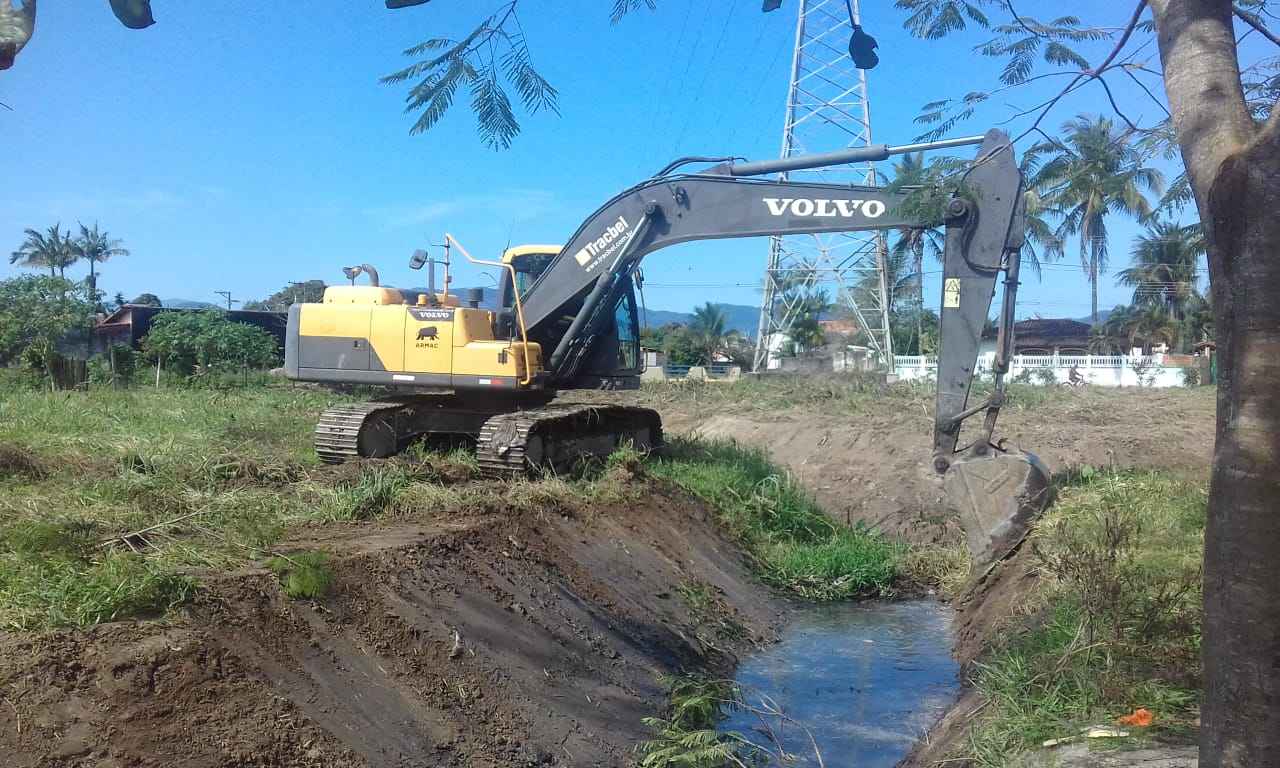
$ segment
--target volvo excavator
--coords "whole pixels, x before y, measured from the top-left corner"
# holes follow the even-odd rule
[[[361,404],[336,406],[323,413],[314,433],[317,454],[328,463],[356,457],[389,457],[420,437],[459,436],[474,441],[481,469],[489,473],[521,473],[547,467],[562,471],[586,456],[603,456],[627,440],[643,451],[663,444],[660,415],[649,408],[566,402],[556,396],[571,389],[636,389],[643,367],[636,310],[635,274],[646,254],[684,241],[878,230],[930,225],[907,215],[906,194],[877,187],[811,183],[786,179],[788,172],[877,160],[896,154],[978,144],[959,191],[947,204],[932,468],[942,479],[946,498],[961,514],[974,558],[992,562],[1021,540],[1031,520],[1047,501],[1048,473],[1034,456],[993,441],[994,424],[1004,400],[1023,228],[1022,181],[1009,138],[1003,133],[902,146],[873,145],[814,155],[745,163],[733,158],[679,158],[655,175],[617,195],[591,214],[563,246],[530,245],[507,249],[499,263],[473,259],[451,235],[445,245],[462,251],[472,261],[500,268],[496,311],[480,307],[481,297],[451,294],[447,275],[441,292],[431,277],[425,293],[378,285],[376,270],[367,266],[347,270],[353,284],[326,288],[322,303],[295,304],[290,308],[284,368],[290,379],[388,387],[387,396]],[[993,388],[979,403],[969,404],[980,339],[999,277],[1003,275]],[[961,423],[981,413],[980,425],[962,447]],[[437,264],[424,251],[416,251],[411,266]],[[370,285],[354,285],[356,274],[368,273]],[[703,169],[678,172],[695,162]]]

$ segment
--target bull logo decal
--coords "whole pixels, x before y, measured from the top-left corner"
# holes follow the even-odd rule
[[[431,340],[437,339],[438,334],[436,326],[427,326],[419,329],[417,337],[419,341],[426,339]]]

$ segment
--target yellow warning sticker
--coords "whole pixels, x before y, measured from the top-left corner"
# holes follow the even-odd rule
[[[960,278],[948,278],[944,280],[943,299],[943,308],[960,308]]]

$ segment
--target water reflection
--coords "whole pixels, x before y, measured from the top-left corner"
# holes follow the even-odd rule
[[[760,693],[771,697],[789,717],[805,725],[816,741],[827,766],[893,767],[953,700],[958,689],[957,666],[950,655],[949,612],[935,602],[922,600],[893,603],[849,603],[806,607],[791,616],[780,642],[740,663],[736,681],[744,687],[748,701],[758,701]],[[801,759],[794,765],[816,765],[808,735],[798,728],[784,725],[781,732],[784,747]],[[722,723],[722,731],[737,731],[758,742],[767,741],[760,718],[749,712],[734,712]],[[780,724],[773,718],[767,726],[777,730]]]

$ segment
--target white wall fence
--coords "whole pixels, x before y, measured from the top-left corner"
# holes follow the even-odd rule
[[[1102,386],[1140,386],[1162,387],[1183,386],[1183,367],[1164,364],[1164,355],[1157,354],[1149,356],[1041,355],[1016,355],[1012,358],[1008,378],[1012,379],[1024,372],[1031,372],[1031,383],[1044,384],[1049,371],[1057,383],[1068,383],[1071,370],[1074,366],[1087,384]],[[895,356],[895,373],[902,380],[936,377],[937,359],[931,356]],[[995,353],[984,353],[978,358],[977,371],[979,375],[990,375]]]

